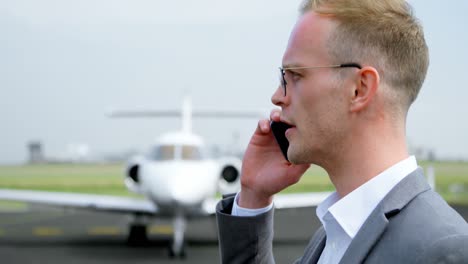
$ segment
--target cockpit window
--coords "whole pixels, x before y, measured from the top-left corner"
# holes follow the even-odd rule
[[[200,150],[197,146],[193,146],[186,145],[182,146],[182,159],[185,160],[198,160],[202,159]]]
[[[155,147],[149,155],[149,158],[153,160],[165,161],[166,160],[201,160],[203,157],[201,150],[198,146],[188,145],[162,145]]]
[[[173,160],[175,157],[175,146],[171,145],[160,145],[162,146],[155,147],[153,151],[150,155],[152,160]]]

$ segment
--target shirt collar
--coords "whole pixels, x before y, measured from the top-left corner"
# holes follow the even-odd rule
[[[323,225],[324,217],[328,211],[335,219],[347,234],[352,238],[357,234],[364,222],[379,203],[402,179],[412,172],[417,169],[417,163],[414,156],[410,156],[387,169],[362,185],[344,197],[340,199],[336,192],[333,193],[322,202],[317,208],[316,213]]]

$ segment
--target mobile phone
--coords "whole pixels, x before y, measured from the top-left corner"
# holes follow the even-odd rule
[[[292,126],[282,122],[277,122],[271,121],[270,126],[272,130],[274,136],[286,160],[289,161],[287,155],[287,151],[289,146],[289,142],[286,137],[285,134],[286,130]]]

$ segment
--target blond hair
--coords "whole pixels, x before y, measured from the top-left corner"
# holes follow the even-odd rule
[[[312,10],[316,13],[329,16],[338,21],[339,25],[328,41],[330,54],[337,63],[352,62],[367,64],[376,68],[380,75],[381,81],[393,88],[389,94],[393,94],[391,101],[399,105],[400,110],[405,114],[412,103],[416,98],[425,79],[429,62],[428,48],[425,41],[422,27],[418,21],[413,15],[411,6],[405,0],[309,0],[304,2],[300,9],[302,14]]]

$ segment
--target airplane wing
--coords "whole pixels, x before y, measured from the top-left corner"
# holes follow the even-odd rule
[[[149,200],[134,198],[103,195],[84,194],[70,193],[23,190],[0,189],[0,200],[5,200],[18,201],[41,204],[67,207],[88,209],[106,211],[110,211],[124,213],[135,213],[155,215],[158,211],[157,206]]]
[[[276,209],[300,208],[305,207],[313,207],[319,204],[329,196],[332,192],[311,192],[309,193],[304,193],[282,194],[278,194],[274,196],[274,205]],[[219,202],[220,198],[206,199],[203,205],[203,210],[208,214],[216,214],[216,204]]]

